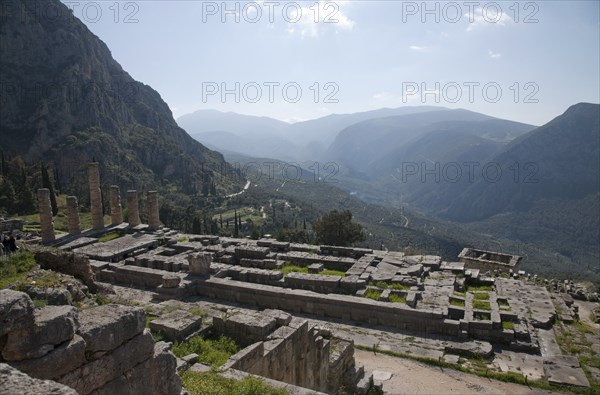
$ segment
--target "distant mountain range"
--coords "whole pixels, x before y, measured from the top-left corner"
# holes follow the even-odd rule
[[[200,110],[190,114],[184,115],[177,119],[178,124],[189,132],[192,136],[205,145],[218,150],[258,157],[268,157],[286,160],[321,160],[325,152],[340,131],[354,124],[365,120],[392,116],[440,110],[444,107],[424,106],[412,107],[408,106],[394,109],[386,108],[349,114],[334,114],[317,119],[290,124],[285,122],[266,117],[249,116],[230,112],[222,112],[214,110]]]
[[[3,90],[0,117],[1,149],[4,155],[13,156],[20,155],[31,164],[41,161],[54,164],[63,187],[71,183],[76,186],[84,179],[86,163],[94,159],[100,162],[103,181],[111,177],[111,182],[126,187],[154,187],[166,179],[181,187],[196,182],[216,182],[217,189],[228,190],[236,188],[235,181],[222,176],[228,172],[213,171],[227,166],[221,154],[208,149],[192,138],[177,125],[168,106],[152,88],[134,80],[112,57],[109,48],[81,22],[58,0],[46,0],[48,8],[61,14],[51,18],[39,11],[38,0],[16,0],[11,2],[11,11],[24,17],[2,16],[0,27],[0,78]]]

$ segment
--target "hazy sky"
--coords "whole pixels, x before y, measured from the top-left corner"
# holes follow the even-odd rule
[[[468,109],[499,117],[540,125],[545,123],[576,102],[599,102],[600,1],[468,2],[338,1],[334,2],[240,1],[64,1],[85,24],[108,45],[114,57],[132,76],[157,90],[177,117],[203,108],[267,116],[289,121],[311,119],[334,113],[346,113],[388,107],[425,104]]]

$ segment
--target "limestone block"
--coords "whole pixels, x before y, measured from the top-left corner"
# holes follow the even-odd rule
[[[154,342],[148,330],[143,333],[135,337],[121,345],[111,352],[66,374],[57,380],[59,382],[73,388],[81,395],[86,395],[95,390],[114,380],[130,369],[152,357],[154,350]]]
[[[150,328],[151,330],[163,333],[168,340],[176,341],[177,340],[182,340],[201,328],[202,319],[184,311],[178,310],[164,315],[150,322]]]
[[[206,275],[210,273],[210,266],[212,259],[211,253],[190,253],[187,257],[189,264],[189,271],[193,274]]]
[[[68,387],[53,381],[47,380],[41,380],[35,379],[20,371],[10,366],[0,362],[0,388],[3,394],[34,395],[42,394],[57,395],[78,395],[76,391]]]
[[[13,362],[9,363],[14,367],[35,378],[42,379],[55,379],[81,366],[85,361],[85,341],[80,336],[75,335],[72,340],[66,341],[47,354],[39,358]]]
[[[10,332],[19,330],[33,325],[34,319],[34,306],[29,296],[22,292],[15,291],[8,289],[0,290],[0,337],[1,337]]]
[[[182,279],[178,276],[174,274],[164,274],[162,278],[162,286],[165,288],[174,288],[178,287],[181,280]]]
[[[87,344],[86,351],[90,353],[99,353],[91,358],[100,356],[104,352],[112,350],[116,348],[126,341],[141,333],[145,327],[145,314],[143,309],[120,305],[111,304],[84,310],[80,312],[80,324],[79,335],[83,337]]]
[[[77,317],[77,310],[71,306],[47,306],[43,308],[35,310],[34,317],[35,322],[33,326],[9,333],[2,354],[3,358],[8,361],[17,361],[25,359],[38,358],[53,350],[55,346],[65,341],[72,339],[79,325]]]

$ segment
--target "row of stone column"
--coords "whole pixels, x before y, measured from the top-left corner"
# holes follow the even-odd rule
[[[99,163],[88,163],[88,178],[90,194],[90,208],[92,220],[92,229],[97,230],[104,228],[104,223],[102,205],[102,198],[100,186]],[[55,241],[55,237],[49,189],[44,188],[38,190],[38,204],[39,210],[42,242]],[[68,231],[70,235],[80,234],[81,230],[77,198],[73,196],[67,196],[67,211]],[[110,192],[111,225],[115,226],[123,223],[120,189],[115,185],[111,185]],[[155,230],[160,227],[158,199],[157,191],[147,191],[148,227]],[[136,190],[127,190],[127,198],[129,222],[129,227],[135,227],[141,224]]]

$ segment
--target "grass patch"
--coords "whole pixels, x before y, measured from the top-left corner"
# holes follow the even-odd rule
[[[406,303],[406,299],[398,295],[394,294],[390,294],[388,298],[390,302],[395,303]]]
[[[199,361],[212,366],[213,368],[217,368],[225,363],[229,358],[231,356],[239,351],[238,345],[230,338],[223,336],[213,339],[208,338],[206,339],[198,335],[185,342],[179,342],[175,343],[172,350],[175,355],[180,358],[190,354],[195,353],[199,355]]]
[[[184,236],[179,238],[178,237],[178,242],[183,243],[189,241],[188,237]]]
[[[12,283],[24,279],[26,275],[36,264],[34,254],[28,251],[21,251],[13,254],[0,257],[0,289],[5,288]]]
[[[485,301],[479,300],[473,300],[473,308],[476,309],[480,310],[491,311],[491,307],[490,303]]]
[[[489,300],[489,294],[484,292],[477,292],[473,294],[473,299],[476,300]]]
[[[302,267],[298,266],[286,261],[282,267],[281,269],[276,269],[286,275],[293,272],[302,273],[308,273],[308,268],[306,267]]]
[[[117,232],[109,232],[99,237],[98,241],[104,243],[118,238],[121,237],[119,233]]]
[[[364,295],[364,297],[372,299],[378,301],[381,295],[381,292],[375,289],[371,288],[367,289]]]
[[[450,301],[450,305],[458,307],[465,307],[465,301],[463,300],[455,299],[451,299]]]
[[[111,302],[111,301],[106,295],[98,293],[96,296],[95,300],[98,305],[103,305],[110,304]]]
[[[207,317],[208,315],[208,313],[200,308],[198,307],[193,307],[188,310],[188,312],[191,314],[198,317]]]
[[[46,306],[47,306],[48,303],[47,300],[43,299],[39,299],[33,298],[32,301],[35,308],[42,308]]]
[[[502,328],[505,330],[514,330],[514,323],[511,321],[502,321]]]
[[[390,286],[391,289],[396,290],[409,290],[410,288],[410,286],[398,283],[392,283]]]
[[[489,292],[493,291],[493,287],[489,285],[466,285],[466,291],[471,292],[484,291]]]
[[[578,320],[576,321],[574,321],[571,325],[576,328],[582,333],[592,334],[596,334],[596,333],[593,328],[586,324]]]
[[[389,286],[389,284],[383,281],[378,281],[376,282],[372,282],[371,285],[382,289],[387,289]]]
[[[341,271],[325,269],[317,274],[326,275],[345,277],[345,272]]]
[[[182,376],[183,387],[192,395],[257,395],[261,394],[276,395],[282,395],[289,394],[284,390],[271,387],[265,384],[262,380],[255,377],[247,377],[242,380],[238,380],[222,377],[215,372],[199,373],[186,371]]]

